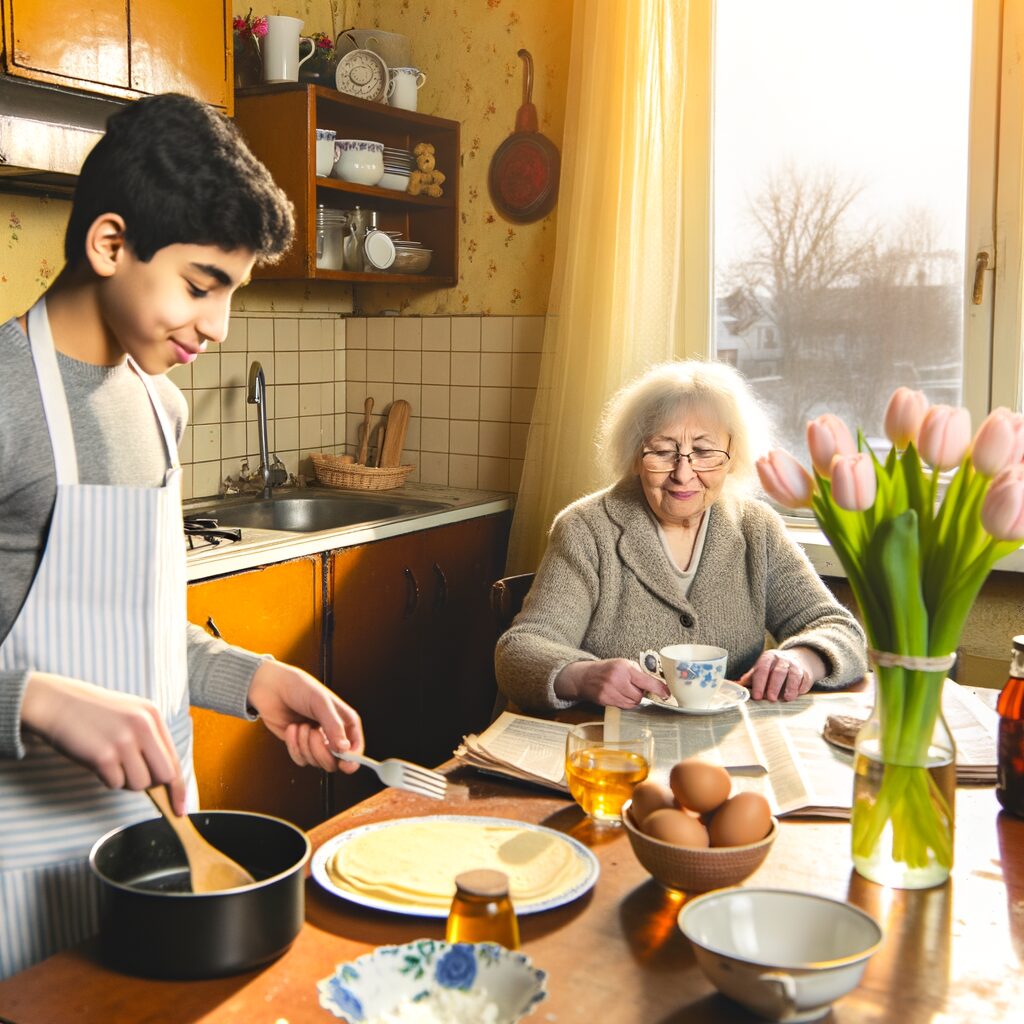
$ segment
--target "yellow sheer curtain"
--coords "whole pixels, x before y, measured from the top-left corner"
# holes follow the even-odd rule
[[[600,476],[594,439],[604,401],[621,385],[653,363],[680,356],[704,356],[710,353],[710,104],[711,0],[575,0],[554,272],[539,380],[510,545],[508,572],[531,572],[541,560],[552,518],[564,505],[606,483]]]

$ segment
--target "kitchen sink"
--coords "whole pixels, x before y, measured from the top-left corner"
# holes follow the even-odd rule
[[[194,511],[216,518],[220,526],[305,533],[322,531],[422,515],[450,507],[442,502],[386,495],[341,494],[331,491],[304,489],[299,491],[274,494],[269,499],[258,496],[223,500]]]

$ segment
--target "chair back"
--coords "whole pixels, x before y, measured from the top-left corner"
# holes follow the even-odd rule
[[[498,635],[506,631],[519,611],[534,579],[534,572],[501,578],[493,583],[490,593],[490,605],[495,618]]]

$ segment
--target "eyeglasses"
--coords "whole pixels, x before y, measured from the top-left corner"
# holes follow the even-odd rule
[[[729,453],[721,450],[705,449],[697,449],[688,453],[676,450],[645,450],[642,454],[642,463],[644,468],[652,472],[673,472],[681,459],[687,459],[692,469],[697,472],[716,470],[723,467],[729,460]]]

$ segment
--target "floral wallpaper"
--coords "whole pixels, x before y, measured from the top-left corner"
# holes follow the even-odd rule
[[[67,201],[42,199],[0,193],[0,322],[25,311],[50,284],[63,266],[63,237],[71,206]]]
[[[486,179],[492,154],[513,130],[516,112],[522,101],[523,65],[516,52],[525,46],[534,58],[533,101],[539,113],[539,130],[561,149],[572,18],[572,0],[276,0],[264,8],[254,4],[253,14],[286,14],[304,19],[303,33],[322,31],[334,35],[346,28],[377,28],[409,36],[414,63],[427,75],[418,99],[418,111],[460,121],[462,146],[460,213],[460,277],[457,288],[425,291],[414,287],[367,287],[359,289],[359,307],[368,315],[389,308],[412,314],[538,315],[546,312],[554,251],[557,210],[532,224],[513,224],[501,218],[490,201]],[[244,15],[249,9],[249,0],[234,0],[235,13]]]

